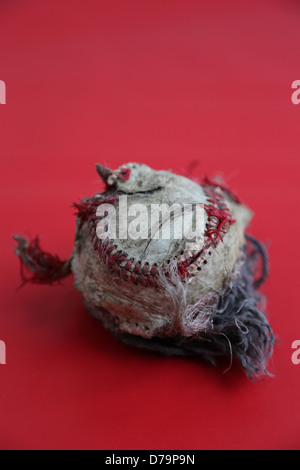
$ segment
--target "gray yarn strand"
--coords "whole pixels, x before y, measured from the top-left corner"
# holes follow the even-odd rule
[[[265,281],[268,273],[268,261],[266,251],[261,242],[246,234],[246,258],[239,278],[232,281],[220,297],[217,308],[212,317],[213,328],[207,332],[201,332],[198,337],[186,338],[178,336],[170,338],[162,338],[156,337],[149,339],[142,338],[134,335],[114,331],[114,335],[125,343],[145,349],[156,351],[167,356],[200,356],[211,364],[216,366],[218,357],[228,357],[231,363],[233,358],[237,359],[251,379],[264,374],[269,374],[266,369],[266,365],[272,353],[274,344],[274,335],[266,317],[260,307],[263,297],[257,292],[257,288]],[[254,276],[258,269],[261,269],[261,275],[254,280]]]

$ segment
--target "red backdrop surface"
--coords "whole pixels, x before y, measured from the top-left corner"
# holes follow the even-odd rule
[[[300,448],[300,366],[291,363],[292,341],[300,339],[299,290],[299,189],[300,106],[291,103],[292,81],[299,79],[300,5],[295,1],[153,1],[34,1],[0,0],[0,79],[6,82],[7,104],[0,105],[1,197],[1,300],[0,339],[6,342],[7,365],[0,365],[0,448],[207,449]],[[117,342],[87,312],[70,278],[53,287],[28,285],[19,291],[19,264],[13,253],[13,233],[40,235],[42,247],[67,258],[72,249],[75,225],[72,202],[99,190],[100,184],[94,166],[97,161],[115,168],[126,161],[143,162],[157,169],[171,169],[181,173],[195,160],[199,163],[193,174],[221,175],[255,212],[250,232],[269,244],[271,276],[263,288],[268,300],[267,310],[271,324],[279,340],[269,367],[274,376],[252,383],[237,366],[225,374],[198,361],[176,358],[170,359],[139,351]]]

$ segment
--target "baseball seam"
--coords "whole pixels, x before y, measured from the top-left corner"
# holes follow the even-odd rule
[[[160,269],[165,269],[166,265],[163,263],[158,267],[156,262],[151,265],[147,262],[142,266],[140,262],[131,257],[121,250],[119,250],[117,245],[110,239],[101,240],[97,237],[96,230],[97,223],[102,219],[95,214],[99,205],[108,203],[114,205],[118,203],[118,193],[106,196],[102,194],[103,198],[94,198],[83,200],[78,204],[74,204],[80,220],[80,229],[86,221],[88,227],[90,238],[94,248],[110,270],[126,281],[145,286],[157,287],[158,283],[158,274]],[[204,246],[197,254],[186,258],[184,253],[181,253],[181,259],[178,264],[178,273],[182,281],[192,276],[188,269],[193,264],[196,266],[197,270],[201,270],[201,265],[207,263],[206,254],[211,255],[210,249],[217,246],[220,241],[223,242],[223,238],[229,228],[235,221],[232,217],[222,195],[218,190],[216,183],[210,184],[210,181],[204,181],[203,189],[207,198],[208,204],[203,204],[208,217],[205,230],[204,239]]]

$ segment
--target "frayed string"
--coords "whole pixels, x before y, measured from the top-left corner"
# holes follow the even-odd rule
[[[39,238],[37,237],[29,241],[25,238],[19,235],[14,235],[13,237],[17,244],[15,248],[15,252],[20,260],[20,273],[22,281],[21,288],[25,283],[47,284],[51,284],[58,281],[71,274],[71,258],[65,261],[63,261],[57,256],[44,251],[40,248]]]
[[[268,257],[265,246],[255,238],[249,234],[245,233],[245,237],[248,242],[248,249],[249,247],[248,258],[253,258],[253,263],[256,273],[260,267],[258,266],[260,263],[261,275],[253,281],[253,285],[255,289],[258,289],[263,283],[266,279],[268,275],[269,270],[268,261]],[[255,272],[252,273],[255,274]]]
[[[241,201],[239,198],[228,186],[220,177],[216,177],[212,178],[207,176],[208,175],[204,175],[200,181],[200,184],[204,186],[210,186],[219,188],[227,194],[233,201],[237,203],[241,203]]]
[[[223,372],[224,375],[226,373],[231,369],[233,361],[233,356],[232,347],[231,343],[229,339],[225,333],[220,333],[227,339],[228,343],[230,352],[230,361],[229,365]]]

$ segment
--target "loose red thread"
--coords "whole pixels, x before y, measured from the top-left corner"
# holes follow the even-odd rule
[[[18,252],[20,260],[20,273],[23,286],[26,282],[41,284],[51,284],[62,279],[71,273],[70,260],[62,261],[57,255],[53,255],[41,249],[38,236],[28,242],[24,237],[17,235],[13,237],[17,243],[16,251]],[[25,273],[25,267],[27,272],[32,271],[32,276],[28,277]]]
[[[208,218],[205,234],[209,241],[211,245],[217,246],[216,245],[220,239],[223,243],[223,237],[226,233],[229,226],[233,224],[235,221],[231,216],[230,212],[225,203],[222,195],[215,191],[214,187],[208,186],[204,186],[204,191],[208,199],[209,204],[204,205]]]
[[[215,178],[209,177],[205,175],[200,179],[200,184],[205,187],[215,187],[219,188],[231,197],[232,200],[237,203],[241,203],[241,202],[237,195],[233,192],[232,191],[224,181],[219,181],[219,180]]]
[[[77,210],[76,215],[80,216],[80,226],[91,217],[95,217],[99,220],[96,216],[97,207],[101,204],[108,203],[116,206],[118,199],[118,195],[112,195],[110,196],[104,196],[100,198],[94,198],[84,199],[77,203],[73,203],[73,207]]]

